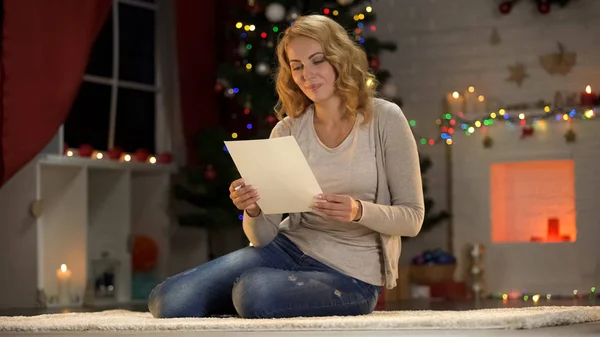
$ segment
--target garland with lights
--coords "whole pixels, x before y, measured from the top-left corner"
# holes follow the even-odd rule
[[[102,160],[123,162],[125,163],[132,162],[154,164],[169,164],[173,162],[173,155],[169,152],[165,152],[158,155],[151,154],[147,149],[139,149],[132,153],[125,152],[119,147],[114,147],[107,151],[101,151],[95,150],[90,144],[84,144],[77,148],[71,148],[65,143],[63,150],[63,155],[67,157],[75,158],[75,157],[91,159],[92,160]]]
[[[473,102],[469,103],[469,94],[475,94],[475,87],[469,87],[462,96],[459,92],[449,93],[446,98],[445,113],[435,122],[439,129],[439,135],[435,137],[427,137],[415,135],[421,145],[432,145],[441,144],[452,145],[454,141],[454,134],[459,131],[463,132],[468,136],[478,131],[486,132],[487,128],[499,122],[509,126],[519,125],[521,129],[521,137],[525,138],[533,136],[540,123],[551,120],[559,122],[564,121],[569,123],[569,127],[564,136],[567,142],[576,142],[576,134],[570,126],[575,119],[584,121],[597,119],[598,110],[600,105],[600,97],[595,94],[589,85],[580,95],[579,101],[569,101],[569,106],[565,106],[560,99],[555,99],[554,104],[541,101],[531,104],[517,104],[493,111],[489,113],[484,104],[486,98],[482,95],[473,95]],[[492,147],[493,140],[486,135],[483,141],[484,147]],[[470,112],[469,107],[476,108],[477,112]],[[410,125],[414,128],[416,121],[410,121]],[[478,102],[481,105],[477,108]]]

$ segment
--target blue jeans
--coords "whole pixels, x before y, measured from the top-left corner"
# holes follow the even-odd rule
[[[271,243],[263,247],[246,247],[189,270],[168,278],[150,293],[148,306],[151,313],[155,318],[189,317],[204,317],[216,315],[233,315],[237,314],[243,318],[276,318],[306,316],[344,316],[369,314],[374,310],[381,288],[358,280],[337,271],[304,254],[285,235],[279,234]]]

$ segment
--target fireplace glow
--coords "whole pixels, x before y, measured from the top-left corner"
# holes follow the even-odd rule
[[[520,242],[538,242],[542,243],[571,242],[576,241],[576,234],[574,172],[574,163],[570,160],[553,160],[549,161],[537,161],[502,163],[492,164],[490,169],[491,179],[490,183],[492,239],[493,243]]]

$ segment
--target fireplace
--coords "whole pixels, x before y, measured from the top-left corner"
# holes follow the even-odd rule
[[[570,160],[540,160],[533,161],[493,163],[490,167],[491,234],[493,243],[527,242],[542,243],[565,242],[575,242],[577,231],[576,227],[574,162]]]

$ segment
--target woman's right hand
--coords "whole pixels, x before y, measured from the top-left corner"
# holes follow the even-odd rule
[[[230,197],[234,204],[239,210],[243,210],[252,217],[257,217],[260,213],[260,208],[256,202],[260,199],[259,192],[254,188],[250,185],[245,185],[244,180],[242,179],[238,179],[231,183],[229,189],[230,193]],[[239,186],[242,186],[238,190],[234,190]]]

